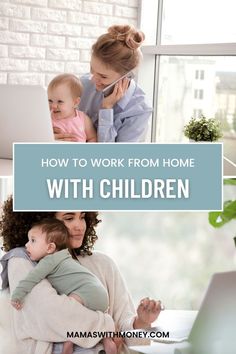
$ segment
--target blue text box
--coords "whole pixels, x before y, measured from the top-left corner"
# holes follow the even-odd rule
[[[29,144],[15,143],[14,148],[14,210],[43,210],[47,211],[68,210],[167,210],[222,210],[222,144],[218,143],[156,144],[85,144],[81,143],[55,144]]]

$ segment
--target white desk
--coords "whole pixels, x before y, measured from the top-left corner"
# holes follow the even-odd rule
[[[189,354],[190,352],[190,348],[188,343],[165,344],[155,342],[157,343],[152,342],[151,345],[147,346],[135,346],[128,348],[131,349],[130,354]]]
[[[8,159],[0,159],[0,176],[12,176],[12,160]]]
[[[157,321],[152,325],[160,327],[166,331],[170,332],[171,337],[171,330],[182,330],[188,332],[190,332],[193,323],[197,315],[197,311],[172,310],[166,310],[162,311]],[[151,341],[151,344],[146,346],[132,346],[129,348],[137,353],[152,354],[177,354],[179,349],[179,353],[188,353],[189,349],[189,345],[187,342],[177,343],[163,343]]]

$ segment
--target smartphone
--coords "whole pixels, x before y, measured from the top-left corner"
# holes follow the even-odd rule
[[[135,77],[134,73],[131,71],[130,71],[124,75],[106,87],[102,90],[103,96],[106,97],[110,95],[113,91],[116,84],[117,83],[121,80],[122,80],[127,77],[127,78],[131,79]]]

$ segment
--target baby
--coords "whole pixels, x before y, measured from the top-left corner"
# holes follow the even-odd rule
[[[32,261],[40,261],[26,278],[20,281],[13,293],[11,299],[11,304],[19,311],[23,306],[23,301],[25,297],[42,279],[47,278],[51,285],[56,289],[59,294],[66,294],[92,310],[98,310],[103,312],[107,311],[109,303],[107,291],[97,277],[91,273],[88,269],[84,267],[75,259],[73,259],[68,249],[66,248],[69,237],[68,231],[63,222],[56,219],[45,219],[35,225],[29,230],[28,235],[29,240],[26,245],[26,249],[29,256]],[[116,346],[111,338],[105,338],[103,341],[105,352],[109,354],[117,354]],[[63,344],[63,354],[73,354],[73,343],[68,341]]]
[[[83,88],[79,78],[71,74],[62,74],[57,76],[49,83],[48,90],[48,99],[51,113],[52,123],[54,128],[59,128],[62,133],[66,133],[73,134],[77,142],[96,142],[97,138],[96,131],[90,118],[84,113],[78,110],[77,108],[79,104]]]

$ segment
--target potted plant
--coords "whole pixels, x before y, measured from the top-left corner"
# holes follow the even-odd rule
[[[224,204],[223,211],[211,212],[209,212],[209,222],[213,227],[217,228],[221,227],[227,223],[234,219],[236,220],[236,200],[229,200],[224,202]],[[235,185],[236,187],[236,178],[232,178],[230,179],[225,179],[224,182],[225,185]],[[234,237],[235,248],[236,246],[236,237]]]
[[[200,118],[191,118],[188,124],[184,126],[184,135],[189,138],[189,139],[197,142],[201,141],[206,142],[211,142],[216,141],[222,137],[221,126],[220,121],[214,118],[207,118],[202,115]]]

